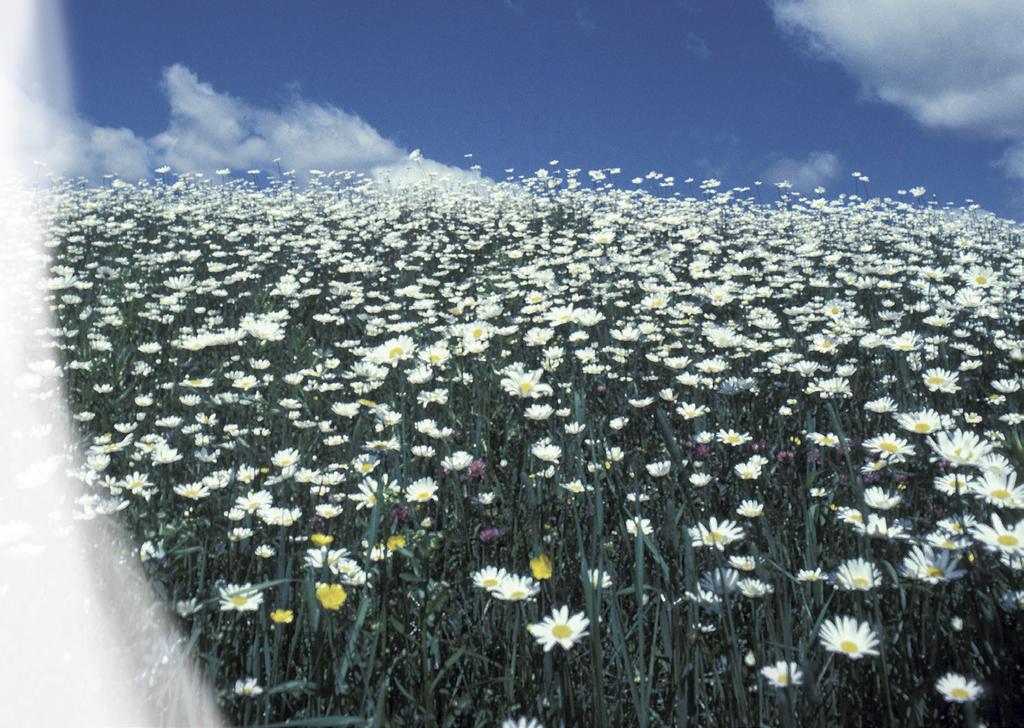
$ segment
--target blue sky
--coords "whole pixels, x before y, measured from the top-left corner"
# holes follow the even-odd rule
[[[283,165],[297,167],[311,160],[294,154],[291,142],[313,151],[336,137],[340,146],[358,144],[348,132],[360,120],[379,136],[355,166],[371,164],[375,153],[386,161],[415,148],[441,164],[465,167],[476,163],[485,175],[501,179],[507,166],[528,173],[553,159],[580,168],[622,167],[622,184],[653,169],[682,179],[716,177],[733,186],[789,178],[810,187],[821,182],[833,194],[853,191],[853,170],[871,176],[871,194],[889,195],[919,184],[945,202],[971,198],[1002,215],[1024,219],[1024,103],[1018,113],[1002,99],[1024,81],[1024,45],[992,29],[1024,30],[1024,2],[992,0],[964,10],[946,1],[953,25],[921,15],[923,0],[687,0],[638,0],[627,2],[516,0],[441,0],[354,2],[339,0],[177,0],[173,3],[91,0],[64,3],[77,113],[84,124],[130,131],[153,164],[164,154],[181,163],[216,164],[214,150],[263,134],[259,150],[225,159],[255,164],[278,146]],[[285,125],[295,133],[310,109],[345,112],[339,126],[322,126],[315,143],[304,145],[280,131]],[[196,96],[234,103],[234,121],[205,124],[197,115],[219,113],[191,106]],[[215,138],[205,156],[189,156],[183,145],[200,145],[226,123],[245,126],[233,136]],[[266,111],[263,122],[244,121]]]

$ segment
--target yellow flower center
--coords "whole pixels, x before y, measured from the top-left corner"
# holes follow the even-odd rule
[[[780,685],[786,686],[789,682],[789,678],[787,674],[783,673],[779,673],[776,678],[776,682]]]
[[[863,588],[870,586],[869,580],[863,577],[857,577],[852,580],[856,586]]]
[[[389,359],[393,359],[401,356],[405,353],[404,348],[396,346],[389,351],[388,354]]]
[[[569,626],[565,624],[557,624],[552,629],[552,635],[558,639],[564,639],[572,636],[573,632]]]
[[[230,598],[230,602],[235,606],[241,606],[247,603],[248,600],[246,596],[242,595],[235,595]]]
[[[917,432],[923,433],[927,433],[931,430],[930,426],[924,422],[919,422],[915,424],[913,429]]]
[[[498,585],[498,580],[493,578],[490,578],[483,580],[482,585],[484,588],[489,589],[494,587]]]
[[[926,569],[926,574],[930,577],[939,577],[943,575],[943,571],[935,566],[928,566]]]
[[[1000,534],[997,539],[997,543],[1003,546],[1017,546],[1019,543],[1019,539],[1015,535],[1011,534]]]
[[[990,495],[995,498],[1002,499],[1007,499],[1010,495],[1008,490],[1000,488],[1001,489],[996,489],[990,492]]]
[[[534,385],[530,382],[522,382],[520,385],[520,390],[522,394],[528,394],[534,389]]]
[[[897,443],[891,442],[884,442],[880,444],[880,449],[890,453],[896,452],[899,448]]]
[[[969,693],[966,689],[959,687],[951,689],[950,693],[953,698],[961,699],[965,699],[969,697]]]
[[[856,642],[849,640],[845,640],[839,643],[840,649],[844,652],[850,654],[854,653],[858,651],[858,646]]]
[[[937,385],[941,384],[945,382],[945,378],[937,376],[927,377],[926,382],[928,384]]]
[[[517,591],[509,592],[508,596],[510,600],[519,600],[524,599],[527,595],[525,591],[521,590],[515,590]]]

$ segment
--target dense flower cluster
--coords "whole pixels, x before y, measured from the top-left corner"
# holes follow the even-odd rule
[[[48,298],[57,319],[51,335],[61,361],[41,364],[39,377],[63,376],[87,452],[80,517],[117,517],[137,536],[146,568],[193,627],[198,653],[232,705],[259,703],[264,720],[386,710],[401,723],[462,714],[495,724],[521,712],[591,725],[681,724],[705,714],[735,725],[847,720],[899,724],[976,698],[996,716],[1010,716],[1015,688],[989,689],[1014,670],[1024,590],[1024,486],[1016,484],[1024,459],[1024,249],[1019,228],[972,209],[955,211],[891,200],[781,198],[761,205],[709,179],[689,198],[580,185],[577,171],[551,168],[519,185],[390,190],[348,174],[296,189],[193,183],[57,192]]]

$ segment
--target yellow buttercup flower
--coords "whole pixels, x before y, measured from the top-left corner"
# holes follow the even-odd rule
[[[552,563],[549,557],[545,554],[541,554],[530,560],[530,565],[533,576],[536,580],[543,580],[550,579],[552,574]]]
[[[406,541],[405,537],[399,534],[390,536],[387,540],[386,546],[389,551],[394,551],[398,549],[406,547]]]
[[[341,584],[326,584],[322,583],[317,585],[315,593],[322,606],[326,609],[333,610],[337,610],[343,605],[347,598],[347,593]]]
[[[272,621],[278,624],[287,624],[293,622],[294,615],[292,610],[282,609],[277,609],[270,613],[270,617]]]
[[[319,547],[328,546],[333,543],[334,537],[332,536],[320,533],[315,533],[310,536],[310,541]]]

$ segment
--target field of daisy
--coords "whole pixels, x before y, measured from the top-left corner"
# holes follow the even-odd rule
[[[195,657],[230,720],[238,725],[613,726],[1010,725],[1021,716],[1024,642],[1024,486],[1016,483],[1024,461],[1024,245],[1021,228],[975,210],[847,196],[831,200],[788,194],[761,204],[708,180],[686,197],[623,190],[552,168],[517,186],[389,188],[353,175],[319,176],[306,188],[197,181],[57,190],[49,247],[55,359],[81,440],[79,516],[124,532],[162,602],[181,627],[181,640],[155,648],[152,668],[134,687],[160,700],[160,649]]]

